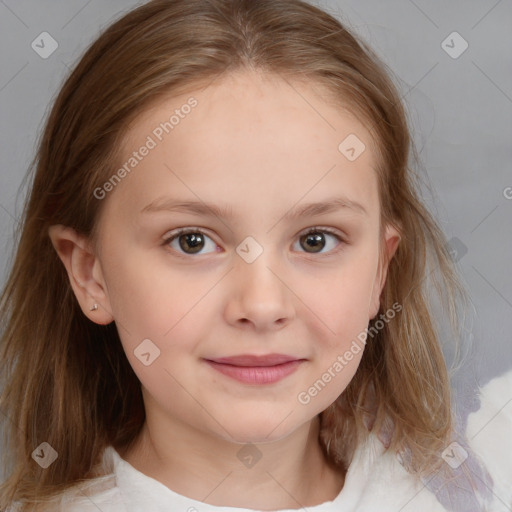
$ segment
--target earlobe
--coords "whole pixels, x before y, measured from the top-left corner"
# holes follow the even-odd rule
[[[71,228],[61,225],[54,225],[49,228],[48,234],[55,249],[67,272],[70,284],[84,314],[92,321],[101,325],[105,325],[113,321],[109,300],[101,271],[101,266],[99,260],[92,252],[87,239]]]

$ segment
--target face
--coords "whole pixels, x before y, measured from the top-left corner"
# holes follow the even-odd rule
[[[132,124],[123,148],[124,173],[95,193],[105,203],[100,222],[100,238],[92,273],[97,284],[83,307],[91,320],[101,323],[115,320],[126,355],[141,382],[147,414],[164,415],[168,422],[184,424],[213,436],[240,443],[272,441],[284,437],[322,412],[342,393],[356,371],[364,349],[362,334],[379,307],[379,296],[386,276],[379,257],[380,212],[374,156],[368,131],[355,117],[328,103],[307,86],[242,71],[198,91],[162,101]],[[390,255],[396,246],[396,233],[389,227],[382,242]],[[91,295],[100,308],[90,313]]]

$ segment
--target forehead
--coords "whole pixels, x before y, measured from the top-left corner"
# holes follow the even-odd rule
[[[140,210],[150,202],[166,193],[184,198],[251,208],[255,212],[271,206],[292,205],[304,199],[307,203],[334,193],[336,188],[358,202],[375,203],[377,197],[373,143],[368,129],[354,114],[333,102],[332,97],[323,87],[250,71],[245,71],[218,78],[203,88],[191,88],[190,92],[161,99],[150,107],[131,124],[123,143],[119,165],[127,162],[137,150],[151,140],[153,146],[116,188],[109,200],[127,202]]]
[[[324,141],[327,148],[332,149],[332,137],[326,136],[328,131],[341,142],[344,132],[353,131],[374,153],[374,143],[367,124],[355,110],[356,106],[319,82],[300,80],[254,70],[238,70],[191,86],[188,92],[165,96],[155,101],[131,123],[123,142],[123,150],[130,151],[136,147],[141,135],[150,134],[162,124],[169,121],[173,116],[171,131],[174,139],[180,138],[180,131],[184,138],[192,129],[197,135],[209,131],[209,140],[219,141],[223,134],[230,139],[238,132],[241,137],[262,128],[272,133],[286,128],[296,138],[302,134],[303,141],[312,141],[317,148]],[[197,103],[197,108],[189,109],[187,104],[193,98]],[[219,129],[210,131],[212,120]],[[180,122],[190,114],[191,121]],[[170,134],[164,129],[163,138]]]

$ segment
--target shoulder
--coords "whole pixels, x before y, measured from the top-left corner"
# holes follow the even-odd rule
[[[395,512],[399,510],[403,512],[448,512],[446,508],[438,501],[434,493],[430,491],[418,477],[408,472],[403,466],[399,455],[385,448],[382,443],[376,435],[371,434],[366,442],[357,449],[353,460],[348,470],[344,490],[357,504],[353,510],[357,511],[378,510],[382,512]]]
[[[110,489],[97,494],[89,495],[85,496],[81,495],[76,495],[64,499],[61,503],[61,512],[98,512],[99,509],[103,512],[126,512],[126,508],[117,487],[114,487]]]
[[[106,491],[96,494],[88,496],[70,492],[64,494],[59,497],[48,502],[39,504],[37,507],[30,509],[36,512],[126,512],[127,510],[117,488],[113,488]],[[17,502],[7,508],[5,512],[21,512],[21,503]]]
[[[96,468],[96,476],[73,486],[57,496],[39,504],[31,509],[36,512],[126,512],[127,510],[118,487],[115,472],[113,448],[109,446],[105,449],[100,463]],[[16,501],[4,512],[20,512],[22,504]]]
[[[482,462],[492,478],[492,492],[496,500],[508,506],[502,510],[512,510],[512,409],[512,370],[492,380],[480,389],[479,395],[480,401],[480,408],[468,416],[466,434],[469,446]]]
[[[105,448],[102,459],[96,469],[97,477],[81,483],[75,486],[67,492],[61,498],[61,508],[62,512],[98,512],[99,509],[103,512],[125,512],[126,510],[117,482],[117,478],[115,472],[115,450],[110,446]]]

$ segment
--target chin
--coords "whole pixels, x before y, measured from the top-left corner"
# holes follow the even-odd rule
[[[216,429],[218,433],[224,440],[235,443],[242,444],[257,444],[273,442],[285,438],[292,433],[303,424],[307,420],[297,421],[295,414],[289,414],[288,418],[285,414],[281,417],[276,414],[256,415],[253,413],[241,418],[235,423],[232,417],[230,422],[223,423],[226,430],[220,429]]]

